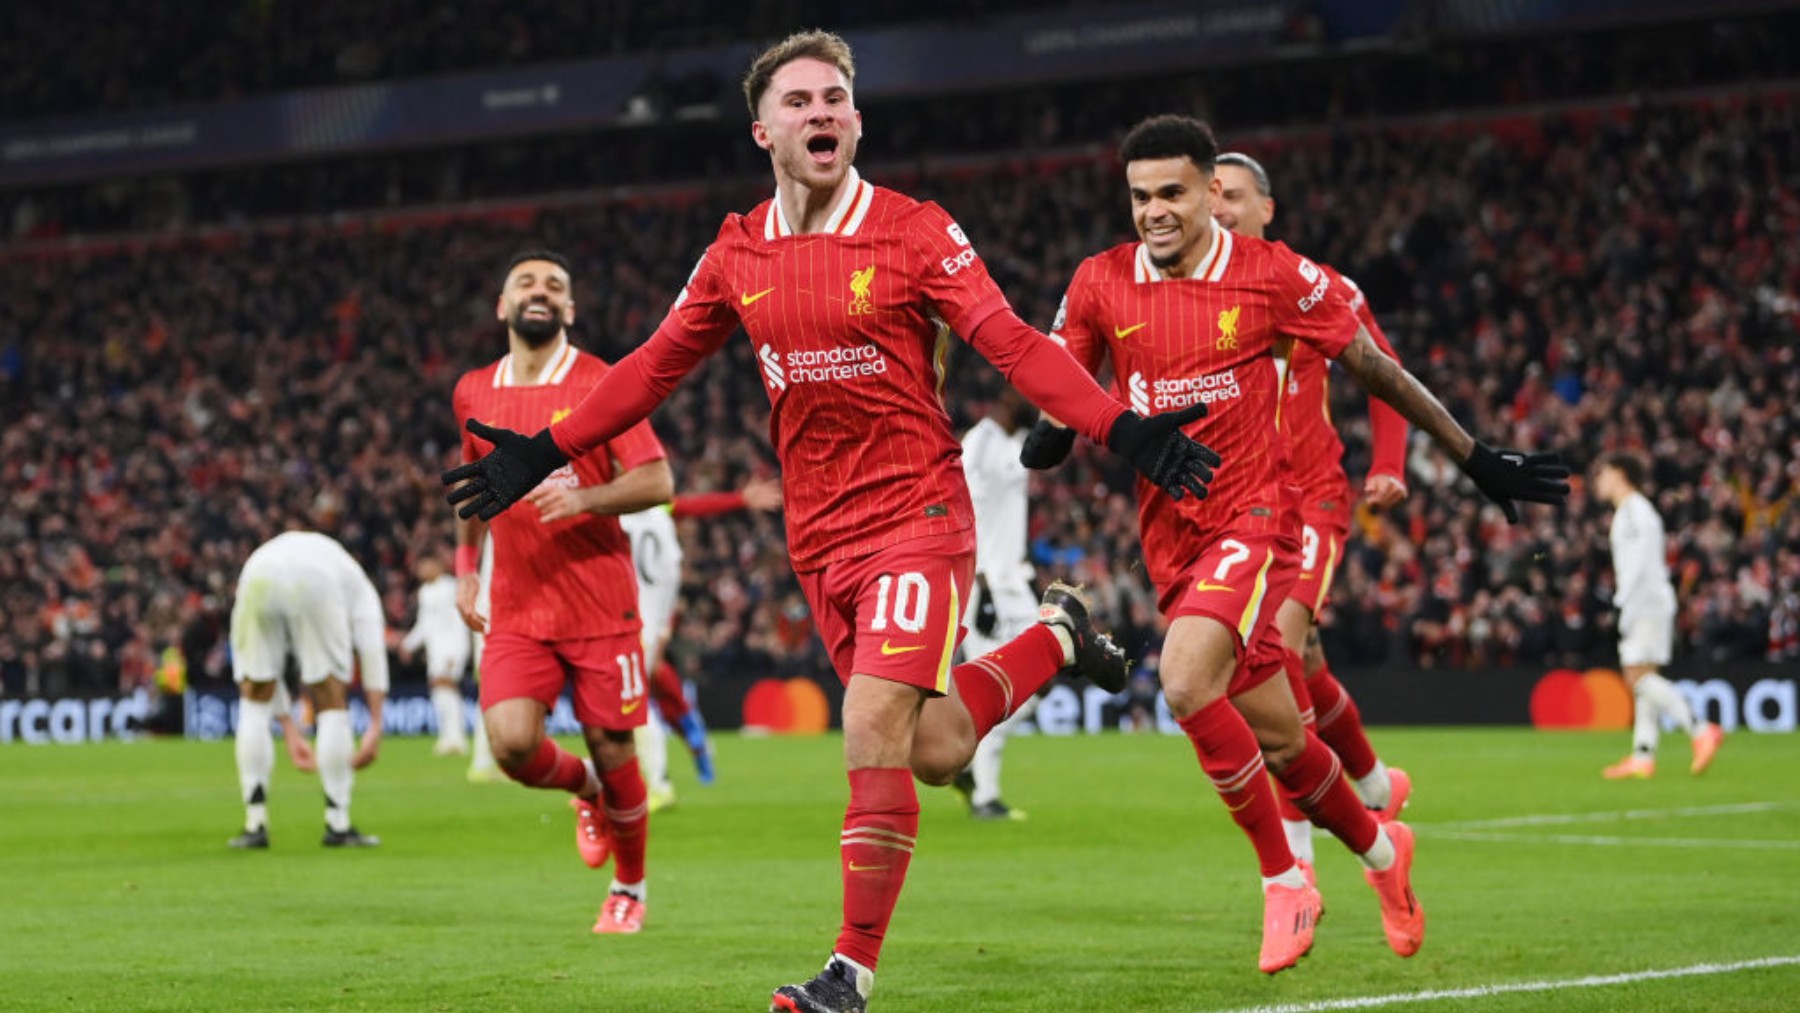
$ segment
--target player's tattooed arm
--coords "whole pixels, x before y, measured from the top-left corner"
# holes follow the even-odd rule
[[[1411,423],[1429,434],[1457,463],[1467,461],[1475,447],[1475,440],[1450,414],[1437,397],[1395,360],[1382,353],[1367,329],[1359,327],[1357,336],[1336,360],[1354,375],[1369,394],[1379,398],[1401,413]]]

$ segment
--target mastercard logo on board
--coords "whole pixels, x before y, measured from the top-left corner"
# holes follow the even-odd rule
[[[1545,729],[1623,730],[1631,727],[1633,716],[1633,697],[1618,672],[1609,669],[1597,668],[1583,672],[1567,669],[1552,670],[1538,681],[1531,694],[1530,711],[1533,727]]]
[[[822,734],[829,728],[831,708],[824,692],[813,680],[797,677],[786,679],[761,679],[752,685],[743,702],[743,733],[748,734]]]

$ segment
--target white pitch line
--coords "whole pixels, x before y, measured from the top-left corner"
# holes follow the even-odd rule
[[[1559,814],[1537,814],[1479,820],[1459,821],[1413,825],[1436,830],[1496,829],[1514,827],[1556,825],[1576,823],[1664,819],[1757,813],[1792,808],[1800,803],[1769,801],[1707,806]]]
[[[1395,1005],[1444,1000],[1484,998],[1505,994],[1554,991],[1622,985],[1651,980],[1722,974],[1800,964],[1800,955],[1788,955],[1725,963],[1702,963],[1679,968],[1662,969],[1569,979],[1495,984],[1456,989],[1443,989],[1379,996],[1324,1000],[1314,1002],[1248,1007],[1226,1013],[1328,1013],[1332,1011],[1366,1009]]]
[[[1774,839],[1675,838],[1556,834],[1522,834],[1432,829],[1428,833],[1429,838],[1479,842],[1564,844],[1602,846],[1641,846],[1710,849],[1800,850],[1800,840]]]

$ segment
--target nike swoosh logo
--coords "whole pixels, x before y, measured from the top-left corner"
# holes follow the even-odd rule
[[[620,711],[621,715],[628,715],[632,713],[641,706],[644,698],[641,697],[628,703],[622,704]]]
[[[848,867],[849,871],[854,872],[886,870],[891,867],[885,864],[879,865],[859,865],[854,862],[849,862]]]
[[[1203,580],[1196,584],[1196,590],[1200,592],[1217,591],[1232,592],[1235,590],[1227,585],[1210,583]]]
[[[1254,796],[1250,796],[1245,798],[1243,802],[1235,806],[1227,803],[1228,812],[1235,813],[1240,811],[1247,807],[1254,800]]]
[[[1130,335],[1147,326],[1147,321],[1123,328],[1114,327],[1115,338],[1121,341]]]
[[[775,287],[770,287],[754,294],[750,293],[745,293],[741,294],[740,298],[742,306],[749,306],[772,292]]]
[[[895,647],[891,645],[891,642],[884,640],[881,649],[881,653],[885,656],[892,656],[919,650],[923,649],[924,645],[916,645],[901,647]]]

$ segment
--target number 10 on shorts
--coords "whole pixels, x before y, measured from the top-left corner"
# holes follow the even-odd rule
[[[870,628],[874,633],[888,630],[890,622],[902,632],[919,633],[924,629],[931,589],[923,574],[918,572],[906,572],[898,575],[884,574],[878,578],[876,610]]]

